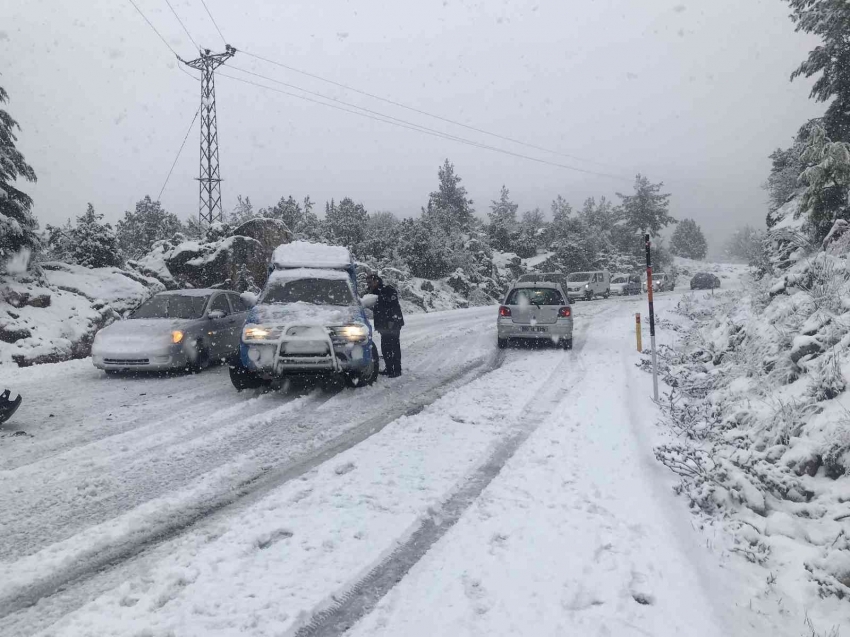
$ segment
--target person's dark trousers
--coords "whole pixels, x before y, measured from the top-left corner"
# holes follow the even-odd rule
[[[381,331],[381,345],[382,353],[385,363],[386,371],[388,376],[396,376],[401,375],[401,358],[400,335],[400,331],[387,332]]]

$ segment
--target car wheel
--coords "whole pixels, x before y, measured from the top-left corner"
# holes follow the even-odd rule
[[[508,339],[506,338],[497,338],[497,345],[498,349],[503,349],[507,348],[508,344]]]
[[[231,383],[240,392],[247,389],[256,389],[261,387],[264,383],[263,379],[256,374],[244,368],[239,362],[230,366],[229,371]]]
[[[189,368],[191,372],[198,373],[210,366],[210,359],[209,352],[202,340],[198,340],[195,345],[196,357],[194,361],[190,363]]]
[[[371,360],[369,366],[360,372],[344,374],[346,384],[350,387],[360,387],[370,385],[375,382],[379,374],[379,355],[376,345],[372,342],[371,351]]]
[[[585,295],[585,300],[587,301],[591,301],[593,297],[593,296],[592,292],[587,292]]]
[[[603,298],[605,299],[608,299],[610,295],[610,290],[606,290],[603,294]]]
[[[573,341],[572,337],[567,339],[562,339],[561,344],[561,345],[564,350],[572,350],[573,346]]]

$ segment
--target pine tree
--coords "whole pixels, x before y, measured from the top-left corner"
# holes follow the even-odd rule
[[[17,150],[15,130],[20,126],[4,109],[0,108],[0,272],[5,271],[7,262],[23,253],[25,263],[29,263],[29,253],[37,251],[42,245],[38,236],[38,224],[31,212],[32,199],[14,186],[16,179],[22,179],[29,182],[36,182],[35,172],[26,162],[22,154]],[[8,93],[0,86],[0,105],[8,101]]]
[[[289,230],[294,233],[301,232],[305,222],[305,216],[300,204],[290,195],[287,199],[281,197],[277,204],[269,210],[262,210],[260,215],[278,219],[284,222]],[[305,201],[310,201],[308,197]]]
[[[850,40],[847,36],[850,31],[850,5],[844,0],[788,0],[792,12],[790,17],[796,23],[796,30],[817,36],[822,42],[810,52],[807,58],[792,74],[791,80],[801,76],[808,78],[821,74],[812,86],[811,97],[820,103],[832,100],[823,118],[827,136],[836,141],[850,141]]]
[[[166,211],[158,201],[155,202],[148,196],[136,203],[135,211],[127,211],[124,218],[117,223],[116,231],[119,247],[124,257],[131,259],[139,258],[149,252],[154,242],[170,238],[183,231],[183,225],[175,215]]]
[[[365,235],[365,225],[369,215],[362,204],[356,204],[351,198],[344,198],[336,205],[333,200],[326,206],[325,221],[330,237],[335,243],[354,249],[363,239]]]
[[[511,251],[511,236],[516,231],[518,205],[511,201],[509,195],[509,190],[503,185],[501,189],[499,201],[492,201],[491,210],[488,214],[490,222],[487,229],[491,246],[495,249],[504,252]]]
[[[393,252],[398,245],[401,229],[401,222],[390,212],[378,212],[369,215],[365,225],[364,237],[360,245],[357,256],[364,258],[369,258],[379,261],[392,258]]]
[[[101,223],[103,216],[95,213],[93,205],[89,202],[86,213],[81,216],[77,217],[77,226],[70,231],[71,245],[71,256],[74,262],[85,267],[93,268],[111,266],[121,266],[121,261],[116,236],[110,224]]]
[[[662,183],[653,184],[644,176],[638,174],[635,179],[634,194],[630,195],[616,194],[621,200],[621,206],[625,221],[632,232],[642,234],[647,233],[656,238],[663,228],[677,221],[669,213],[669,193],[661,193]]]
[[[466,188],[460,185],[461,178],[455,174],[454,166],[447,158],[443,165],[438,169],[439,189],[430,194],[427,207],[422,212],[429,217],[429,221],[450,233],[458,230],[462,232],[468,231],[472,227],[474,219],[473,201],[467,198]]]
[[[739,259],[752,264],[760,257],[763,251],[763,244],[765,237],[765,233],[747,225],[736,230],[726,243],[725,248],[725,253],[732,258]]]
[[[41,256],[45,261],[73,262],[72,251],[73,247],[72,240],[73,227],[69,219],[63,226],[53,226],[48,223],[45,227],[45,232],[46,238],[44,242],[44,249]]]
[[[835,142],[828,137],[825,128],[818,123],[811,126],[810,134],[800,156],[801,160],[806,167],[800,175],[800,182],[805,185],[800,202],[800,210],[808,214],[808,220],[816,239],[821,240],[826,236],[836,219],[848,217],[848,193],[850,189],[850,143],[839,141]]]
[[[243,199],[242,195],[237,195],[237,204],[231,212],[228,219],[229,224],[233,227],[236,227],[257,216],[254,212],[253,206],[248,196]]]
[[[683,219],[677,226],[672,235],[670,249],[673,254],[682,257],[696,260],[700,260],[704,259],[707,253],[707,243],[705,237],[697,223],[691,219]]]

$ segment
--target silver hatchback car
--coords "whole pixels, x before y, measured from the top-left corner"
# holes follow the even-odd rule
[[[163,292],[155,295],[131,314],[129,318],[111,324],[97,333],[92,346],[92,361],[95,367],[111,372],[134,370],[157,371],[182,368],[202,369],[214,361],[232,358],[238,354],[241,333],[248,308],[236,292],[211,289],[192,289]]]
[[[573,318],[570,300],[559,283],[539,281],[516,282],[506,295],[504,302],[500,307],[497,321],[498,337],[497,343],[499,348],[506,348],[510,339],[526,339],[547,340],[566,349],[572,349],[573,339]]]

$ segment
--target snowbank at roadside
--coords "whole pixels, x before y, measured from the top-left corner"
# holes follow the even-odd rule
[[[113,267],[91,269],[52,261],[43,265],[43,273],[0,277],[0,364],[23,366],[46,362],[54,362],[87,356],[96,331],[120,317],[121,313],[135,308],[155,293],[165,288],[158,281]]]

